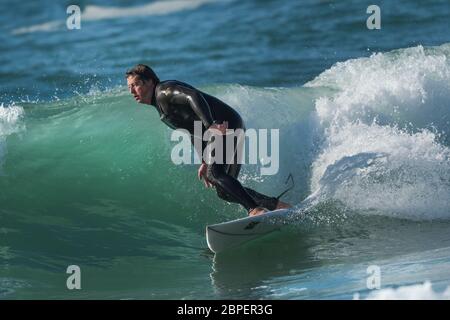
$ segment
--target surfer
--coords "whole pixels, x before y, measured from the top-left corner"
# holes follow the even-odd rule
[[[160,114],[160,118],[165,124],[174,129],[185,129],[189,131],[192,143],[199,138],[194,136],[194,121],[201,121],[203,132],[209,129],[216,129],[220,134],[225,135],[227,129],[245,129],[243,120],[237,112],[219,99],[200,91],[185,83],[175,80],[161,81],[151,68],[141,63],[126,72],[126,77],[129,90],[137,102],[154,106]],[[198,179],[203,180],[206,187],[215,187],[217,194],[220,198],[229,202],[239,203],[244,206],[250,216],[261,214],[268,211],[290,207],[290,205],[279,200],[279,198],[266,196],[249,188],[243,187],[237,179],[241,166],[237,161],[222,164],[215,162],[208,164],[203,159],[198,171]],[[202,153],[208,144],[202,139]],[[233,144],[235,149],[233,157],[236,161],[236,149],[240,144]]]

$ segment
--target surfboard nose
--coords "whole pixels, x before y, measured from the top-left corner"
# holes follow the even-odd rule
[[[233,248],[248,241],[261,236],[261,234],[251,233],[241,233],[243,234],[235,233],[229,233],[221,231],[219,229],[212,226],[206,226],[206,237],[207,243],[209,248],[212,252],[217,253]]]
[[[285,209],[282,209],[255,216],[243,218],[213,225],[206,226],[206,238],[209,249],[214,253],[218,253],[235,247],[249,241],[263,236],[277,230],[284,225],[285,219],[288,217],[289,211]]]

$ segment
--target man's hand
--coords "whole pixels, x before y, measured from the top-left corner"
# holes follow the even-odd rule
[[[213,187],[213,185],[210,180],[207,179],[207,167],[206,163],[202,163],[198,170],[198,176],[199,180],[204,180],[205,187],[210,188],[208,187]]]
[[[225,135],[228,128],[228,121],[225,121],[221,124],[213,124],[209,127],[208,131],[210,129],[214,129],[219,131],[222,135]]]

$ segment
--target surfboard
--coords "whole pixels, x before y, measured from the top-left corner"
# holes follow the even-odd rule
[[[247,217],[226,222],[206,226],[206,238],[209,249],[215,253],[219,253],[255,239],[262,237],[279,229],[286,224],[286,220],[291,212],[289,209],[279,209],[255,216]]]

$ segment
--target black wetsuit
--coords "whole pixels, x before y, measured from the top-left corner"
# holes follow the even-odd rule
[[[186,129],[191,135],[191,139],[193,143],[199,137],[194,137],[194,121],[202,121],[202,132],[204,132],[214,123],[219,123],[228,122],[228,129],[245,129],[243,121],[238,113],[228,105],[216,98],[200,91],[187,84],[178,81],[171,80],[158,83],[154,93],[152,103],[157,109],[160,115],[161,120],[173,129]],[[269,197],[248,188],[244,188],[237,179],[241,166],[235,157],[235,161],[230,164],[225,163],[223,164],[215,163],[207,165],[207,177],[215,187],[219,197],[227,201],[238,203],[245,207],[249,211],[256,207],[264,207],[270,210],[274,210],[278,203],[278,199],[274,197]],[[206,147],[207,143],[202,140],[202,151]],[[236,148],[233,155],[236,156]],[[236,143],[235,148],[239,146]]]

